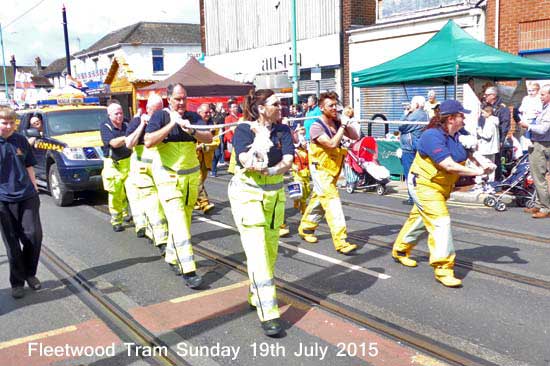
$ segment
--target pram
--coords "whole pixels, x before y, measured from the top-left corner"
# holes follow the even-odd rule
[[[498,211],[506,211],[506,204],[502,201],[502,197],[506,194],[510,194],[516,196],[516,204],[521,207],[526,207],[530,208],[534,207],[537,199],[536,191],[530,174],[528,157],[527,153],[517,160],[516,164],[512,168],[509,176],[499,182],[492,182],[488,184],[493,188],[495,193],[491,194],[485,198],[484,203],[486,206],[493,207]]]
[[[378,150],[376,140],[372,137],[367,136],[352,144],[345,159],[344,170],[346,181],[346,191],[351,194],[358,189],[364,189],[375,188],[378,195],[383,195],[386,191],[386,186],[389,182],[390,173],[386,168],[380,165],[377,159]]]

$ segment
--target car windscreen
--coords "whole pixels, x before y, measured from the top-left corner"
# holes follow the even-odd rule
[[[81,109],[77,110],[69,110],[47,113],[47,119],[48,131],[51,136],[90,131],[98,131],[100,124],[108,119],[108,115],[106,109]]]

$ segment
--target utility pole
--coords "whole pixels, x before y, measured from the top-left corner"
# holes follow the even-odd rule
[[[66,10],[65,5],[63,5],[62,10],[63,25],[64,31],[65,48],[66,58],[66,66],[68,75],[71,75],[70,55],[69,46],[69,42],[67,25]]]
[[[7,78],[6,73],[6,67],[4,51],[4,45],[3,43],[2,28],[0,23],[0,42],[2,53],[3,70],[3,74],[5,90],[5,96],[6,100],[9,100],[9,94]]]
[[[293,94],[293,104],[298,104],[298,92],[299,86],[298,61],[297,43],[296,16],[296,0],[291,0],[291,34],[292,50],[293,72],[292,80]]]

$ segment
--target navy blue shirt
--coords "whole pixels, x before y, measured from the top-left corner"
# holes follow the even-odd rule
[[[137,130],[141,122],[141,118],[139,117],[134,117],[130,122],[126,130],[126,136],[128,136]],[[138,139],[137,145],[144,145],[144,140],[145,130],[144,128],[141,134]]]
[[[26,168],[34,165],[37,163],[27,139],[23,136],[17,133],[13,133],[9,138],[5,139],[0,136],[0,201],[5,202],[19,202],[30,198],[37,194],[37,192],[28,174]]]
[[[154,112],[149,121],[146,127],[146,133],[151,133],[156,131],[160,129],[166,125],[170,122],[170,113],[164,109]],[[175,125],[163,141],[164,142],[196,142],[195,138],[191,135],[183,131],[179,125]],[[186,111],[182,118],[189,120],[191,124],[197,125],[204,124],[204,122],[201,123],[200,117],[197,113],[193,112]]]
[[[283,155],[294,155],[294,146],[290,129],[288,126],[280,124],[273,124],[270,137],[273,144],[268,153],[268,167],[272,167],[282,160]],[[233,145],[237,158],[240,153],[248,151],[255,138],[255,133],[250,129],[250,125],[246,124],[237,125],[233,139]],[[238,158],[237,159],[237,164],[241,167],[243,166]]]
[[[123,122],[120,129],[118,129],[114,126],[110,120],[109,120],[101,124],[100,129],[101,137],[104,145],[102,149],[105,157],[110,157],[116,161],[130,157],[132,153],[132,150],[127,148],[124,143],[123,146],[116,148],[111,147],[109,144],[111,140],[120,137],[126,137],[126,131],[128,126],[127,122]]]
[[[459,141],[458,138],[459,134],[458,133],[453,136],[448,135],[442,128],[431,128],[423,132],[418,143],[418,151],[423,157],[428,156],[436,163],[439,163],[448,157],[451,156],[454,161],[458,163],[466,161],[468,157],[468,153]]]

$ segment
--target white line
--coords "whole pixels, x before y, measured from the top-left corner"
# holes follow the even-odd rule
[[[351,269],[380,279],[387,279],[391,278],[391,276],[367,269],[357,265],[353,265],[341,260],[334,258],[305,249],[291,245],[285,243],[280,241],[279,244],[283,247],[290,250],[319,259]],[[195,217],[197,220],[211,224],[220,227],[227,229],[230,229],[234,231],[238,231],[235,227],[213,220],[203,217]]]

